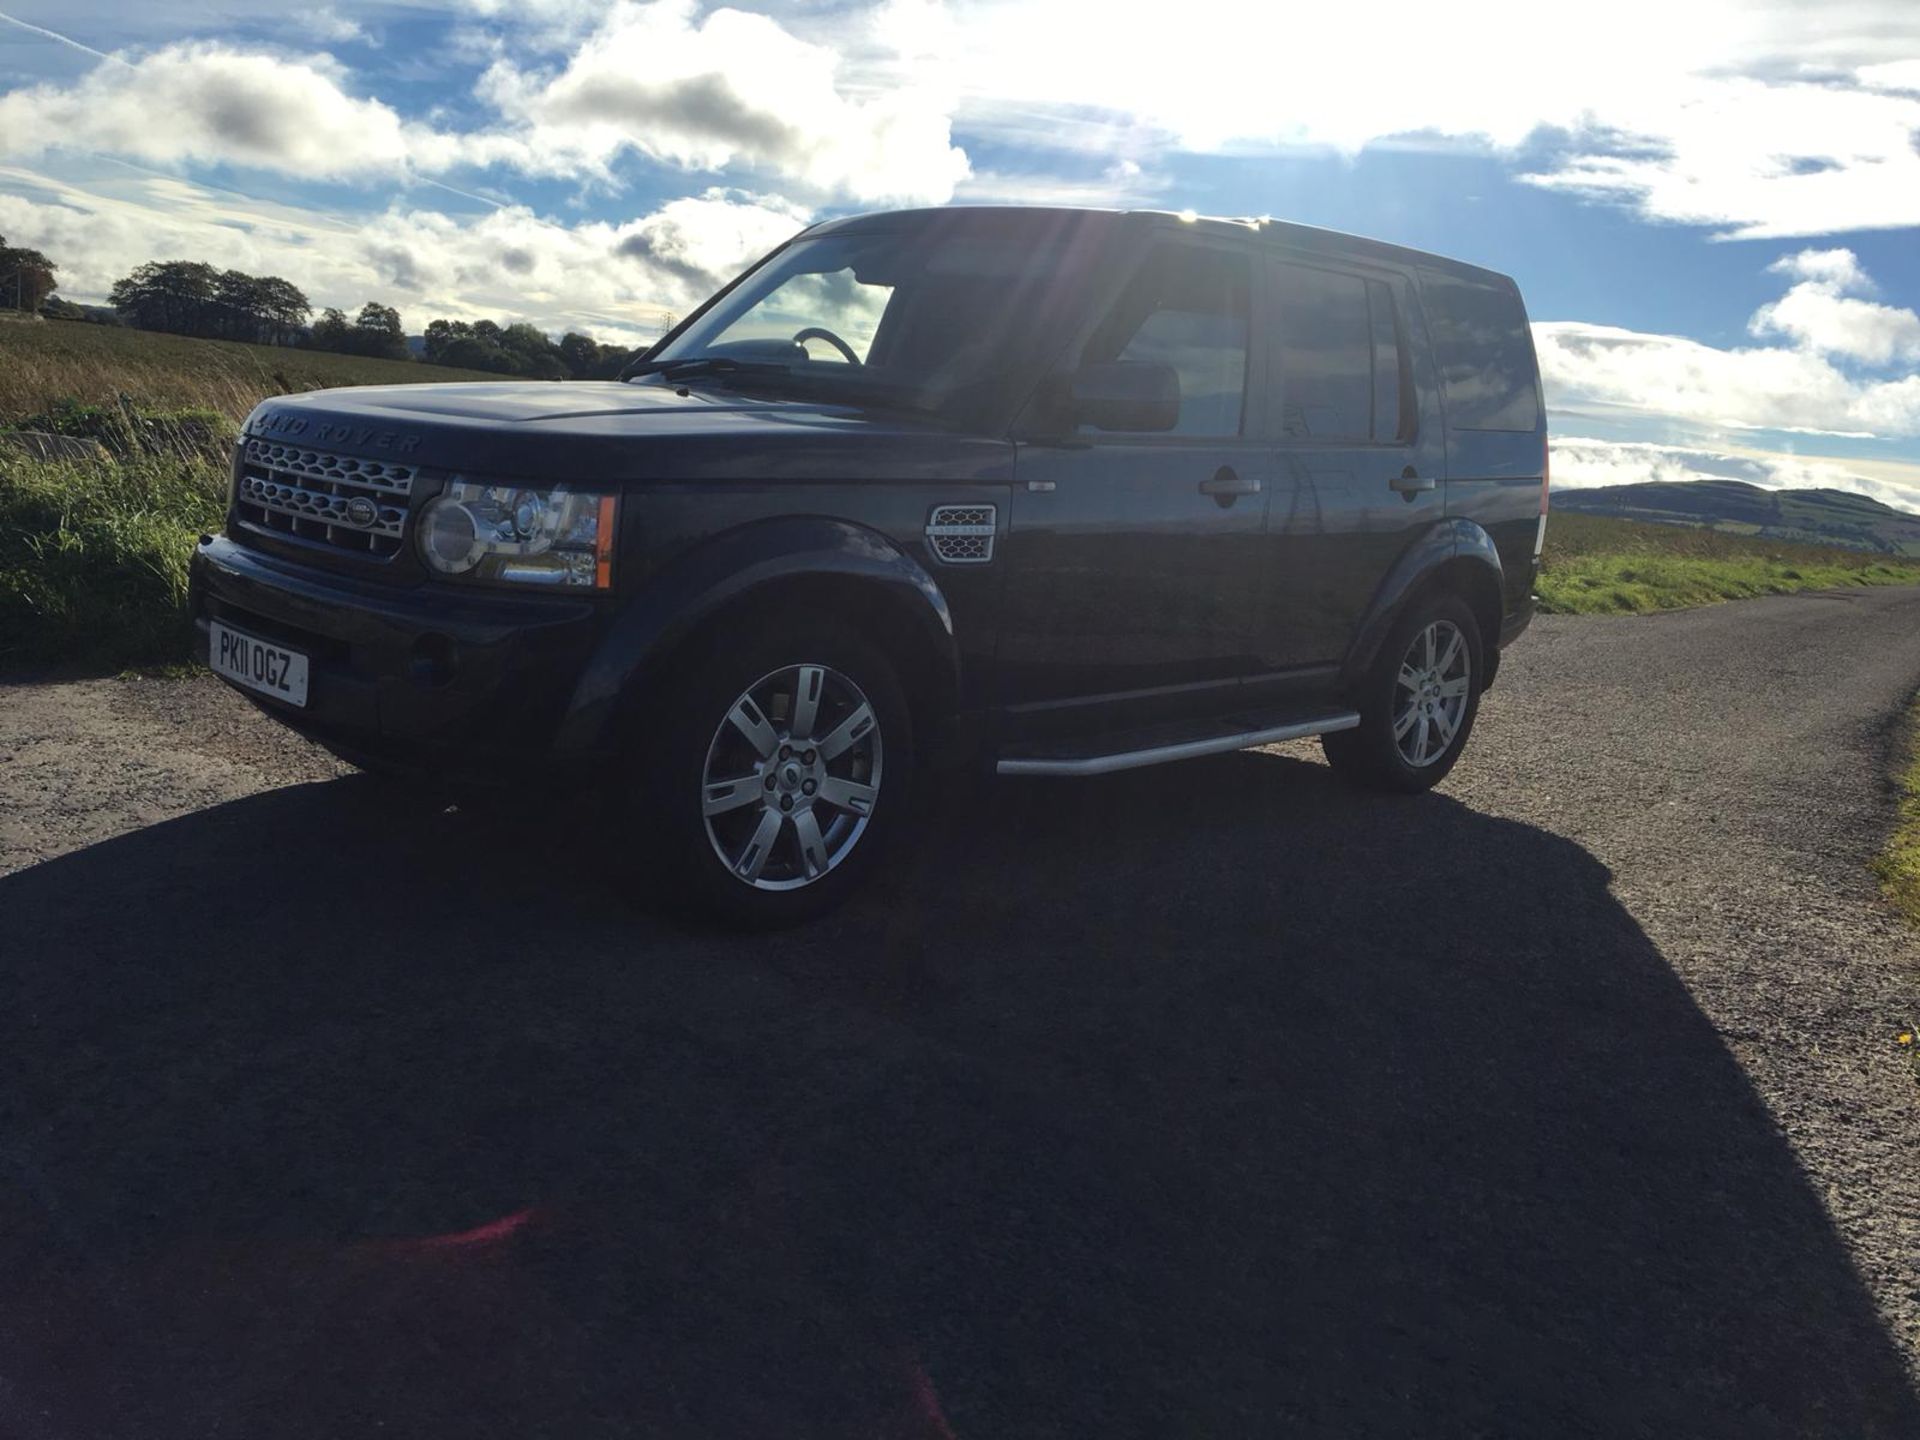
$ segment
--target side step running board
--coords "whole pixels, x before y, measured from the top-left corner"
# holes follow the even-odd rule
[[[1195,739],[1097,755],[1000,758],[996,767],[998,774],[1089,777],[1351,729],[1360,724],[1357,712],[1339,712],[1274,726],[1215,734]]]

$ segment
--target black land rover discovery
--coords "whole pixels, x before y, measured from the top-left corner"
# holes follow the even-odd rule
[[[1336,770],[1367,786],[1422,791],[1450,770],[1505,646],[1528,624],[1546,511],[1546,434],[1537,367],[1520,295],[1506,277],[1418,252],[1290,224],[1055,209],[944,209],[849,218],[811,227],[717,293],[616,382],[431,385],[335,390],[263,403],[238,441],[226,535],[202,542],[193,565],[193,611],[209,664],[275,717],[364,767],[526,783],[530,765],[640,806],[687,890],[734,918],[779,923],[832,904],[896,841],[916,769],[936,755],[977,754],[1006,775],[1084,776],[1316,734]]]

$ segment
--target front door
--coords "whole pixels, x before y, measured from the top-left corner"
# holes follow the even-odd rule
[[[999,660],[1001,698],[1011,735],[1088,728],[1110,719],[1175,718],[1233,706],[1239,679],[1249,670],[1262,584],[1262,545],[1273,450],[1250,437],[1256,275],[1248,246],[1193,237],[1163,237],[1153,243],[1112,307],[1068,366],[1116,361],[1159,363],[1174,368],[1182,386],[1178,421],[1169,432],[1127,435],[1083,427],[1073,436],[1019,445],[1006,550],[1007,585]]]

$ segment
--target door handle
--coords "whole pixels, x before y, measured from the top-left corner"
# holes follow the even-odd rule
[[[1390,480],[1390,487],[1400,493],[1410,502],[1417,493],[1433,491],[1436,487],[1436,481],[1433,477],[1421,478],[1413,465],[1407,465],[1399,476]]]
[[[1198,488],[1200,493],[1212,496],[1222,508],[1230,506],[1241,496],[1261,493],[1262,483],[1258,478],[1242,478],[1231,466],[1222,466],[1211,478],[1201,482]]]

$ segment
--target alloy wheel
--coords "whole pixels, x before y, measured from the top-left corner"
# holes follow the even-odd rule
[[[882,736],[874,708],[856,683],[830,666],[802,662],[773,671],[743,691],[720,722],[708,748],[702,780],[702,809],[708,838],[717,857],[735,878],[759,890],[790,891],[815,883],[846,858],[864,834],[878,799],[884,769]]]
[[[1416,769],[1431,765],[1445,756],[1461,728],[1471,694],[1471,650],[1461,629],[1450,620],[1437,620],[1416,632],[1400,664],[1394,692],[1392,723],[1393,740],[1403,760]]]

